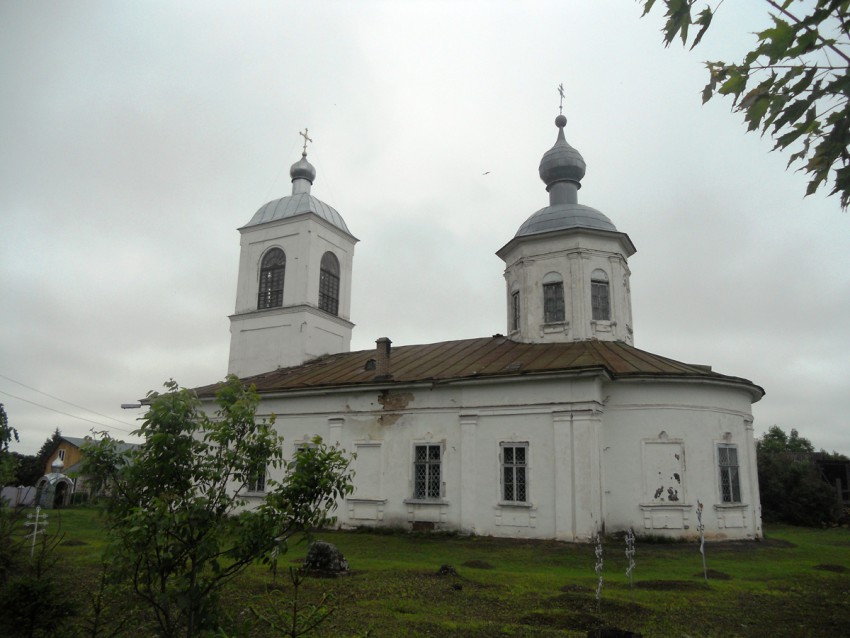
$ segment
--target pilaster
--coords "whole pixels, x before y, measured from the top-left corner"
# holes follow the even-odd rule
[[[460,469],[461,481],[460,492],[461,490],[460,503],[461,529],[466,532],[475,533],[475,526],[477,502],[476,495],[476,432],[479,418],[477,413],[460,414],[461,446],[461,464]]]

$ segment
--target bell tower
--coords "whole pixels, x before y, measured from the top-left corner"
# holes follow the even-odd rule
[[[317,171],[307,159],[307,142],[311,141],[305,128],[302,158],[291,167],[292,195],[269,202],[260,208],[246,225],[240,228],[241,246],[235,313],[230,316],[231,341],[228,373],[245,377],[299,364],[322,355],[349,351],[353,324],[350,320],[351,285],[354,248],[356,241],[338,211],[310,194]]]
[[[507,336],[517,341],[532,343],[566,342],[590,339],[621,341],[633,345],[632,313],[627,259],[637,251],[627,235],[618,231],[612,222],[600,211],[578,203],[577,193],[586,170],[586,164],[580,153],[566,142],[564,132],[567,118],[561,113],[554,121],[559,133],[555,145],[543,155],[539,168],[539,174],[549,194],[549,206],[538,210],[522,224],[514,237],[496,253],[506,263],[505,276],[507,291]]]

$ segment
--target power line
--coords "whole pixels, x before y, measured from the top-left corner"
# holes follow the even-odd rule
[[[133,425],[111,416],[102,414],[90,409],[73,403],[45,392],[39,390],[0,373],[0,377],[33,391],[76,408],[89,412],[103,418],[106,418],[117,422],[127,426],[133,427]],[[39,406],[43,408],[47,406]]]
[[[110,426],[82,417],[58,410],[21,397],[19,397],[10,393],[0,390],[0,394],[2,394],[13,398],[57,413],[66,416],[88,422],[103,428],[108,429],[119,430],[123,432],[130,433],[132,432],[123,428],[119,428],[115,426]]]

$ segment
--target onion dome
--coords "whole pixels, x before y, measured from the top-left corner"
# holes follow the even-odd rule
[[[582,228],[617,232],[616,227],[607,216],[596,209],[577,203],[566,203],[553,205],[543,208],[531,215],[519,228],[515,237],[534,235],[540,233],[577,228]]]
[[[567,117],[560,115],[556,118],[555,123],[559,130],[557,141],[553,147],[543,155],[539,167],[539,175],[546,185],[548,190],[557,182],[565,180],[575,182],[579,188],[586,171],[586,164],[580,153],[566,142],[564,134],[564,128],[567,122]]]
[[[586,164],[580,153],[566,142],[564,132],[567,118],[561,114],[554,120],[559,132],[555,145],[544,154],[539,165],[539,174],[549,194],[550,205],[535,212],[520,227],[514,237],[522,237],[542,233],[579,228],[617,232],[616,227],[604,214],[593,208],[578,203],[577,194],[586,171]]]
[[[305,151],[300,160],[292,165],[290,169],[290,175],[292,179],[292,195],[273,200],[263,205],[245,226],[249,227],[293,217],[305,214],[312,213],[332,225],[350,235],[351,233],[341,215],[332,207],[310,194],[312,184],[316,177],[316,168],[307,160]]]
[[[307,180],[312,184],[316,177],[316,169],[306,158],[306,152],[304,152],[300,160],[292,165],[290,169],[290,175],[294,183],[295,179],[303,179]]]

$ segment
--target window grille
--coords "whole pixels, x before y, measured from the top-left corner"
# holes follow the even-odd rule
[[[340,280],[340,269],[338,260],[332,252],[326,252],[323,256],[321,261],[319,291],[319,308],[324,311],[334,315],[338,315],[339,294]]]
[[[527,456],[528,446],[526,442],[521,444],[502,444],[502,475],[503,501],[525,502],[528,500],[528,467]]]
[[[720,445],[718,448],[718,460],[720,475],[721,499],[723,503],[741,503],[741,498],[739,476],[739,470],[737,452],[737,447],[733,445]]]
[[[413,498],[418,499],[439,499],[441,495],[441,444],[424,444],[415,446],[414,453],[414,491]]]
[[[608,279],[607,275],[604,271],[597,269],[592,273],[591,280],[591,296],[592,320],[610,320],[610,299]]]
[[[552,323],[563,322],[565,313],[563,282],[554,282],[552,283],[547,283],[543,285],[544,301],[544,323]]]
[[[259,471],[250,477],[247,484],[247,492],[265,492],[266,476],[264,471]]]
[[[311,450],[317,447],[316,443],[312,441],[297,442],[294,448],[293,456],[288,467],[291,471],[295,471],[302,467],[303,456]]]
[[[258,299],[258,309],[264,309],[282,306],[286,257],[282,249],[273,248],[264,255],[261,265]]]
[[[512,293],[511,300],[511,322],[510,329],[513,331],[519,330],[520,322],[520,295],[518,291]]]

